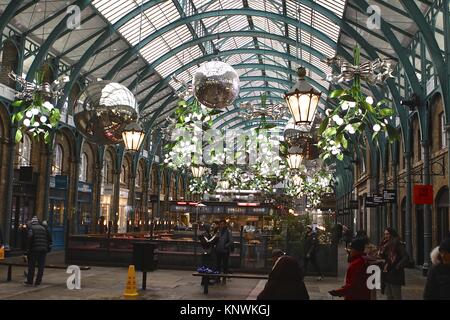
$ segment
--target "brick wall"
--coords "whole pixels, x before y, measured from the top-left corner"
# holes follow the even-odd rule
[[[15,89],[16,85],[15,81],[9,78],[8,74],[12,71],[16,71],[18,63],[18,55],[17,50],[14,44],[10,41],[6,41],[3,45],[3,51],[2,58],[0,66],[0,83],[1,83],[11,88]]]

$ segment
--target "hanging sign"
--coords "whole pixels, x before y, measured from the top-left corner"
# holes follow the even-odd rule
[[[433,204],[433,186],[431,185],[414,185],[413,192],[413,200],[414,204],[418,205],[427,204]]]
[[[373,201],[377,206],[382,205],[384,201],[383,196],[384,195],[378,194],[373,194]]]
[[[392,189],[387,189],[383,190],[383,197],[384,203],[395,203],[396,201],[396,190]]]
[[[374,202],[374,198],[371,196],[366,196],[365,201],[365,207],[368,208],[378,207],[378,205]]]

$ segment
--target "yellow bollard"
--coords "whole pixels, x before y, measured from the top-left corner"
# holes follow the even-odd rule
[[[128,271],[127,281],[126,288],[123,295],[125,296],[123,297],[134,297],[138,296],[137,288],[136,283],[136,278],[135,267],[134,265],[130,265]]]

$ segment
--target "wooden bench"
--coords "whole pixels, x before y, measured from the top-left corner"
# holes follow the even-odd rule
[[[268,275],[258,275],[236,274],[227,274],[221,273],[217,274],[209,273],[201,273],[197,272],[192,274],[194,276],[202,277],[202,281],[201,283],[204,288],[204,294],[208,294],[209,282],[210,279],[214,279],[221,278],[223,279],[223,284],[226,284],[226,279],[229,278],[253,279],[259,279],[266,280],[268,279]]]
[[[28,264],[24,263],[10,262],[4,261],[0,261],[0,265],[3,265],[8,266],[7,276],[7,280],[9,283],[12,279],[12,266],[28,267]],[[68,267],[68,265],[56,265],[50,264],[45,266],[45,268],[58,269],[62,269],[66,270]],[[89,270],[92,269],[88,266],[79,266],[80,270]]]

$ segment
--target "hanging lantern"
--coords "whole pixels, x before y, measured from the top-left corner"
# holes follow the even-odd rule
[[[301,186],[302,182],[302,179],[300,175],[296,174],[292,177],[292,181],[295,186]]]
[[[145,133],[140,124],[140,123],[136,122],[128,125],[127,125],[122,133],[123,140],[127,151],[138,152],[143,141],[145,137]]]
[[[304,67],[300,67],[298,70],[299,79],[295,85],[285,95],[285,100],[294,119],[295,124],[310,124],[313,122],[314,118],[318,105],[321,94],[321,92],[316,91],[311,85],[306,82],[304,78],[306,75],[306,70]]]
[[[229,65],[220,61],[210,61],[200,66],[194,74],[193,79],[194,94],[200,103],[209,108],[224,108],[231,105],[237,97],[239,93],[239,77],[236,71]]]
[[[206,168],[203,166],[192,166],[191,168],[193,176],[196,178],[198,178],[202,177],[205,172]]]
[[[228,190],[230,185],[229,181],[225,180],[221,180],[219,183],[220,188],[223,190]]]
[[[290,169],[296,170],[300,169],[300,167],[302,163],[303,158],[303,154],[301,153],[301,149],[297,148],[296,152],[292,153],[290,153],[287,155],[287,159],[288,165]]]

